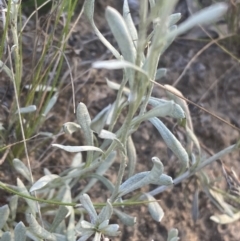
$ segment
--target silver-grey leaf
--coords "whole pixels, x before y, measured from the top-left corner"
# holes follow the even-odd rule
[[[109,104],[109,105],[100,111],[91,122],[91,126],[90,124],[92,130],[99,134],[103,129],[106,123],[109,111],[111,110],[111,104]]]
[[[168,234],[168,238],[167,241],[173,241],[171,240],[178,237],[178,230],[174,228],[170,229],[172,230],[169,230]]]
[[[124,212],[119,211],[121,210],[114,209],[114,212],[118,217],[123,224],[127,226],[133,226],[136,222],[136,217],[133,217],[129,215]]]
[[[32,105],[25,107],[21,107],[20,109],[15,112],[15,114],[18,114],[20,111],[21,114],[30,113],[36,111],[37,108],[36,105]]]
[[[36,191],[44,187],[49,183],[53,181],[55,179],[59,178],[59,176],[55,174],[48,174],[50,175],[46,175],[42,177],[36,182],[34,183],[30,189],[30,192]]]
[[[58,93],[59,92],[55,93],[51,99],[49,101],[42,115],[44,116],[48,116],[47,115],[49,112],[53,107],[56,103],[58,99]]]
[[[66,151],[71,152],[75,152],[90,151],[96,151],[100,152],[104,153],[103,152],[100,148],[93,146],[66,146],[58,144],[52,144],[53,147],[57,147]]]
[[[123,17],[130,34],[135,47],[135,48],[137,47],[138,35],[136,28],[132,19],[128,3],[128,0],[124,0],[123,9]]]
[[[69,210],[64,206],[60,206],[57,211],[53,221],[51,225],[50,230],[52,232],[54,232],[59,225],[65,218],[68,213]]]
[[[0,231],[6,223],[7,220],[9,216],[10,212],[8,205],[3,205],[5,206],[0,207],[0,218],[1,216],[0,221]]]
[[[11,216],[12,220],[15,220],[17,211],[18,203],[18,195],[14,195],[12,196],[11,197],[9,203],[10,211],[11,209]]]
[[[148,204],[148,208],[149,212],[154,220],[158,222],[162,222],[161,221],[164,215],[164,211],[163,210],[156,199],[152,196],[149,194],[145,193],[144,195],[146,196],[148,201],[151,201]]]
[[[5,232],[2,234],[1,241],[11,241],[11,234],[8,230],[7,232]]]
[[[24,177],[30,182],[31,182],[31,175],[29,170],[24,163],[20,160],[16,158],[14,158],[13,161],[13,165],[16,171],[22,175]]]
[[[88,1],[84,1],[84,12],[91,24],[93,28],[95,33],[99,39],[112,53],[117,59],[120,59],[120,55],[119,53],[110,43],[101,33],[97,28],[94,22],[93,16],[94,12],[94,4],[95,0],[86,0]]]
[[[81,128],[81,126],[76,123],[72,122],[68,122],[64,124],[63,127],[64,132],[71,135],[73,133],[80,130]]]
[[[32,215],[34,215],[35,217],[37,210],[37,202],[32,200],[28,198],[24,198],[28,205],[31,211]],[[31,197],[31,196],[24,184],[21,180],[22,179],[17,178],[17,185],[19,189],[20,192],[25,195]]]
[[[127,149],[128,165],[128,178],[129,178],[134,175],[135,169],[137,158],[135,146],[134,144],[131,136],[129,136],[127,142]]]
[[[123,56],[124,60],[125,60],[131,63],[135,63],[136,54],[136,50],[134,45],[130,34],[124,20],[120,14],[114,9],[108,6],[105,12],[105,16],[109,26],[113,34],[115,39],[117,42]],[[133,86],[134,88],[134,72],[132,69],[128,69],[126,70],[129,81],[130,88],[133,92],[134,91]]]
[[[180,35],[184,33],[196,25],[208,24],[213,22],[217,20],[227,12],[228,6],[226,3],[220,2],[222,3],[217,3],[198,12],[189,17],[187,20],[180,24],[177,30],[169,34],[169,37],[176,36]]]
[[[112,203],[111,205],[109,198],[106,203],[106,205],[107,206],[103,207],[98,216],[98,217],[97,221],[100,225],[103,221],[108,220],[111,218],[113,211]]]
[[[26,239],[26,229],[25,225],[21,222],[20,222],[15,226],[14,233],[14,240],[17,241],[25,241]]]
[[[166,144],[180,160],[182,165],[182,170],[185,170],[189,165],[189,157],[186,151],[181,144],[177,139],[163,123],[157,118],[151,118],[150,121],[157,129],[161,135],[163,139]]]
[[[39,225],[35,218],[31,214],[27,214],[27,221],[29,224],[29,230],[34,234],[43,239],[46,239],[50,241],[58,241],[57,237],[52,233],[49,232],[43,228],[41,227],[43,226]]]
[[[92,224],[96,224],[97,218],[98,218],[97,215],[96,211],[89,196],[86,194],[84,194],[80,196],[80,201],[82,205],[87,212],[89,214],[90,218]]]
[[[197,187],[196,189],[193,196],[192,209],[192,217],[194,222],[196,223],[197,220],[199,215],[199,190]]]

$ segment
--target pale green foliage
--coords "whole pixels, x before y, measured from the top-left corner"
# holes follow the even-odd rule
[[[157,129],[166,145],[176,155],[183,173],[176,182],[188,177],[211,161],[203,161],[199,145],[193,129],[187,104],[179,96],[175,96],[171,88],[166,88],[171,100],[167,100],[151,97],[153,85],[152,81],[161,78],[166,74],[166,70],[158,67],[159,58],[177,36],[197,24],[218,19],[227,9],[226,4],[219,4],[202,11],[181,24],[179,28],[175,25],[180,18],[180,14],[171,14],[177,1],[170,1],[150,0],[150,7],[148,15],[148,5],[143,1],[140,11],[139,33],[137,32],[129,11],[128,0],[124,0],[123,17],[114,9],[110,7],[106,8],[105,16],[113,35],[117,41],[120,52],[110,44],[99,31],[94,22],[94,0],[86,0],[84,4],[84,12],[97,36],[116,58],[116,60],[93,63],[94,68],[123,69],[123,78],[120,86],[108,80],[107,84],[118,92],[115,102],[103,109],[96,117],[91,120],[89,112],[84,102],[77,105],[77,123],[70,122],[64,123],[63,130],[68,134],[82,132],[85,139],[85,145],[79,146],[66,146],[54,143],[53,146],[76,154],[70,168],[57,175],[45,169],[45,174],[28,189],[19,178],[16,187],[9,187],[4,184],[0,183],[3,188],[17,189],[16,193],[26,201],[26,217],[28,224],[27,230],[21,221],[14,229],[15,241],[18,235],[24,240],[25,236],[34,240],[74,240],[83,241],[93,236],[95,241],[100,241],[102,236],[115,236],[120,234],[118,224],[108,224],[114,212],[123,224],[131,226],[137,222],[136,218],[129,215],[116,207],[121,206],[134,205],[134,201],[147,202],[150,214],[155,221],[160,222],[164,216],[164,211],[153,196],[159,192],[159,188],[165,188],[172,185],[175,181],[171,177],[164,173],[164,166],[158,157],[150,157],[146,162],[152,159],[153,166],[150,171],[136,173],[137,158],[135,146],[131,136],[143,121],[150,121]],[[97,180],[102,182],[111,193],[98,214],[87,192],[91,189]],[[159,118],[170,117],[175,119],[185,128],[188,141],[187,150]],[[2,240],[11,239],[7,223],[11,222],[9,206],[5,206],[0,209],[1,216],[0,225]],[[133,201],[124,199],[125,195],[137,191],[151,183],[159,187]],[[67,206],[57,210],[49,208],[45,202],[37,204],[36,200],[31,200],[30,192],[41,194],[41,199],[52,200],[51,204],[61,204]],[[120,164],[116,182],[112,183],[104,174],[118,158]],[[25,179],[30,180],[28,169],[19,159],[14,159],[14,167]],[[43,214],[55,217],[51,223],[37,221],[38,217],[37,205],[48,210]],[[73,198],[71,190],[84,178],[88,181],[88,185]],[[121,127],[116,130],[116,124],[123,108],[127,109],[127,113]],[[58,95],[56,93],[46,106],[42,114],[46,115],[57,100]],[[175,228],[168,233],[168,241],[178,240],[178,232]],[[81,219],[76,220],[73,202],[79,202],[79,198],[81,204],[75,206],[80,207]],[[11,207],[12,217],[16,216],[16,207],[18,200],[14,198]],[[83,160],[79,152],[87,151],[86,160]],[[152,26],[152,32],[147,37],[147,31]],[[147,111],[147,105],[153,106],[151,110]],[[195,168],[192,172],[189,168],[190,164]],[[96,136],[100,139],[99,143],[95,143]],[[90,219],[90,223],[86,217],[86,211]],[[65,216],[70,217],[66,223]],[[128,178],[123,182],[124,175]],[[220,154],[211,160],[216,160]],[[27,109],[20,109],[20,113]]]

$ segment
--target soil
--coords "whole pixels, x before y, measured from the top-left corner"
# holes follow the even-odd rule
[[[228,52],[214,43],[198,56],[195,55],[210,41],[206,36],[201,40],[195,37],[201,31],[197,28],[191,32],[178,38],[163,55],[158,66],[168,69],[167,75],[158,82],[173,85],[193,57],[195,59],[175,87],[179,89],[185,97],[232,124],[240,129],[240,100],[239,96],[240,90],[239,78],[240,74],[239,61],[239,49],[229,41],[220,42]],[[240,221],[225,225],[221,225],[210,220],[210,216],[221,213],[211,201],[204,191],[204,187],[200,182],[200,175],[196,175],[171,188],[155,197],[159,202],[164,211],[165,215],[161,222],[153,221],[146,206],[143,205],[131,208],[125,208],[125,212],[137,218],[137,223],[132,227],[121,226],[122,236],[111,239],[116,241],[134,240],[139,241],[148,240],[163,241],[167,240],[167,232],[172,228],[178,228],[180,240],[201,241],[235,241],[240,240]],[[67,56],[73,68],[76,102],[84,102],[87,106],[92,117],[109,104],[113,102],[116,96],[116,92],[108,88],[105,81],[106,76],[111,81],[120,82],[122,76],[121,71],[96,70],[91,68],[91,63],[100,59],[109,59],[113,57],[95,36],[86,19],[83,17],[77,26],[69,41]],[[165,173],[175,178],[178,174],[180,165],[173,154],[169,152],[161,137],[150,123],[144,122],[132,136],[137,150],[138,163],[136,172],[150,170],[152,166],[151,158],[155,156],[159,157],[165,166]],[[189,105],[196,134],[202,146],[203,156],[207,157],[235,143],[239,137],[239,132],[227,124],[200,110],[193,105]],[[55,133],[59,133],[63,124],[68,121],[75,121],[76,117],[73,112],[71,83],[67,77],[64,86],[48,120],[41,130]],[[54,173],[58,173],[70,165],[71,157],[62,151],[50,148],[37,150],[31,158],[35,178],[41,175],[45,166]],[[104,10],[107,5],[113,6],[121,12],[121,1],[106,0],[108,1],[97,1],[95,20],[100,31],[116,46],[109,29],[104,18]],[[217,161],[204,169],[212,183],[226,189],[226,182],[223,176],[221,165]],[[233,167],[235,172],[240,175],[240,159],[239,151],[228,155],[222,160],[226,166]],[[11,86],[5,77],[1,77],[1,91],[8,94],[2,94],[1,105],[9,106],[11,101]],[[51,142],[79,145],[83,144],[83,138],[74,134],[71,138],[67,135],[57,137]],[[98,184],[90,192],[91,198],[95,201],[106,201],[107,195],[102,196],[102,185]],[[192,213],[193,199],[196,189],[199,189],[199,217],[194,221]],[[162,119],[183,143],[185,141],[181,128],[175,127],[172,119]],[[185,1],[179,1],[176,11],[182,12],[185,19],[188,15],[187,6]],[[118,169],[118,164],[114,164],[106,176],[114,180]],[[155,85],[152,95],[160,98],[165,97],[163,90]],[[0,114],[1,120],[6,121],[6,114],[3,107]],[[3,163],[10,174],[13,170],[8,163]],[[1,173],[0,178],[7,182],[6,173]],[[141,191],[153,190],[156,186],[151,186]],[[204,1],[204,4],[209,4],[209,1]],[[5,197],[0,202],[4,203]],[[1,171],[5,170],[2,165]],[[230,53],[237,58],[232,57]]]

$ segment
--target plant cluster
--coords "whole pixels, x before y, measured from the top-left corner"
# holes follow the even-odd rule
[[[0,208],[0,232],[1,240],[38,240],[73,240],[83,241],[93,237],[94,241],[106,240],[110,237],[118,236],[120,232],[118,224],[109,224],[113,214],[125,225],[132,226],[136,223],[136,219],[123,211],[120,207],[139,204],[147,204],[150,214],[155,221],[160,222],[164,216],[164,212],[154,196],[163,191],[169,186],[176,184],[193,175],[207,165],[224,155],[239,148],[239,143],[233,145],[205,160],[201,153],[201,149],[194,131],[186,99],[176,88],[168,85],[160,85],[165,91],[168,99],[152,97],[154,83],[166,74],[166,69],[158,67],[160,57],[176,37],[187,31],[195,25],[208,23],[218,19],[226,12],[227,8],[226,4],[220,3],[198,12],[178,26],[176,24],[182,15],[178,13],[171,14],[177,1],[163,1],[157,0],[141,1],[139,13],[139,21],[137,30],[131,16],[127,0],[123,3],[123,16],[113,8],[107,6],[105,14],[106,19],[119,48],[119,51],[103,36],[94,23],[94,0],[85,0],[83,10],[95,33],[101,41],[113,54],[115,60],[97,62],[93,64],[92,68],[123,69],[123,78],[119,85],[107,79],[107,85],[111,88],[117,90],[116,100],[91,119],[88,109],[84,103],[78,103],[76,113],[78,123],[70,122],[64,123],[63,131],[69,135],[80,132],[84,135],[86,146],[67,146],[56,144],[51,145],[68,152],[76,153],[70,168],[58,174],[52,174],[48,169],[44,170],[45,175],[36,182],[32,183],[31,169],[15,156],[12,163],[17,172],[32,185],[27,188],[19,177],[15,186],[0,182],[0,187],[14,194],[10,199],[9,204]],[[131,136],[144,121],[150,121],[159,133],[167,146],[176,156],[180,164],[180,173],[175,180],[164,172],[164,167],[159,157],[149,157],[152,161],[152,170],[136,173],[137,159],[135,146]],[[22,33],[16,28],[18,24],[17,19],[19,8],[20,3],[10,0],[7,11],[7,18],[12,28],[14,43],[13,47],[15,68],[10,68],[1,61],[0,65],[14,83],[19,117],[21,121],[23,111],[17,102],[21,84],[21,68],[20,45],[18,41],[18,35]],[[111,194],[105,203],[93,203],[88,194],[96,182],[101,181]],[[187,142],[185,146],[181,143],[160,119],[166,117],[174,118],[185,132]],[[117,159],[120,163],[116,182],[112,183],[104,174]],[[21,222],[15,223],[20,196],[26,201],[23,211],[27,223],[27,227]],[[159,186],[148,193],[141,194],[134,198],[124,198],[131,195],[133,191],[137,191],[150,184]],[[76,196],[72,196],[71,190],[78,184],[80,179],[89,179],[88,184]],[[168,241],[179,240],[177,229],[171,229],[168,234]],[[58,77],[60,72],[62,58],[59,57],[58,62],[53,69]],[[123,111],[127,113],[121,127],[117,128],[119,117]],[[68,5],[68,23],[74,8],[74,2]],[[31,128],[30,136],[35,132],[40,122],[36,122],[36,126]],[[59,47],[61,54],[64,50],[64,38]],[[52,210],[48,205],[59,205],[58,210]],[[35,82],[31,88],[39,88],[39,83]],[[46,114],[47,107],[41,110],[42,115]],[[82,157],[81,152],[87,152],[85,160]],[[62,36],[66,38],[68,25]],[[45,82],[39,81],[45,86],[41,91],[46,91]],[[27,103],[35,100],[33,95]],[[22,133],[27,130],[21,125]],[[58,11],[65,8],[58,5]],[[50,98],[47,104],[52,105]],[[45,54],[39,63],[44,60]],[[100,208],[99,213],[95,210]]]

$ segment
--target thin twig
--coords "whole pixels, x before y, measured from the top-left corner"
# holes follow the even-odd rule
[[[151,82],[156,84],[158,86],[166,91],[167,91],[182,99],[191,104],[197,107],[203,111],[207,113],[217,119],[232,127],[232,128],[238,130],[236,131],[240,131],[240,128],[237,127],[230,123],[224,119],[213,113],[202,107],[194,102],[189,100],[186,98],[182,96],[178,95],[175,93],[171,91],[161,84],[160,84],[153,80],[150,80]]]
[[[217,42],[230,36],[224,36],[226,37],[222,37],[215,40],[213,40],[206,45],[200,50],[196,53],[188,63],[181,74],[180,75],[177,79],[172,85],[175,86],[177,85],[185,74],[186,72],[196,59],[206,50],[212,45],[215,43],[217,44]]]

